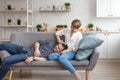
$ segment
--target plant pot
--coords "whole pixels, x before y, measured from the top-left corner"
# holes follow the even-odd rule
[[[21,25],[21,21],[19,20],[17,20],[17,25]]]
[[[7,22],[8,25],[11,25],[11,20],[10,18]]]
[[[11,25],[11,22],[8,22],[8,25]]]
[[[8,4],[7,9],[10,10],[12,9],[10,4],[9,6]]]
[[[70,10],[72,8],[70,6],[66,6],[66,10]]]
[[[40,31],[42,30],[39,28],[37,28],[38,33]]]
[[[58,31],[63,29],[65,28],[57,28],[54,30]]]
[[[89,28],[89,31],[94,31],[94,29],[93,28]]]

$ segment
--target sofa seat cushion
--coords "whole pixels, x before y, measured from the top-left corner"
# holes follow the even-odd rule
[[[56,67],[63,66],[57,61],[36,61],[32,62],[30,64],[26,64],[25,62],[21,62],[11,65],[14,67],[26,67],[24,66],[29,67]],[[87,67],[89,65],[89,61],[87,60],[79,61],[73,60],[70,62],[74,65],[72,66],[80,67],[78,66],[83,67]]]

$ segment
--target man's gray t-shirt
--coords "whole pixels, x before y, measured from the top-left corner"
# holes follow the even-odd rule
[[[40,57],[44,57],[47,58],[49,54],[55,52],[53,50],[56,44],[57,43],[53,40],[39,40],[35,42],[39,42],[40,44],[40,48],[39,49],[41,54]],[[26,53],[28,57],[33,56],[34,56],[34,48],[31,48],[23,47],[23,51],[26,51]]]

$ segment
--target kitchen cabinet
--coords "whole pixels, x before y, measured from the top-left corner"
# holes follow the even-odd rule
[[[103,40],[105,41],[98,47],[98,51],[100,52],[100,58],[107,58],[106,49],[106,42],[107,44],[106,34],[96,34]]]
[[[100,58],[103,59],[120,59],[120,34],[116,33],[111,33],[108,32],[104,33],[100,33],[96,34],[99,35],[104,41],[104,42],[100,47],[99,45],[98,49],[100,53]]]
[[[107,50],[108,56],[107,57],[111,59],[120,59],[120,34],[108,34],[107,39]]]
[[[119,6],[120,0],[97,0],[96,3],[97,8],[95,9],[97,9],[96,12],[97,10],[96,15],[98,17],[120,17],[120,4]]]

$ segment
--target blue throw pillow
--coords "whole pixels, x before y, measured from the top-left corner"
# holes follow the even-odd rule
[[[103,40],[98,37],[98,36],[94,34],[89,34],[91,35],[88,35],[84,37],[83,38],[80,42],[79,48],[78,48],[76,56],[75,55],[76,60],[82,60],[90,58],[89,57],[92,53],[95,48],[99,46],[103,43]]]
[[[97,47],[103,43],[103,40],[99,37],[97,35],[91,34],[93,35],[88,35],[82,38],[82,40],[80,42],[79,49],[93,49]]]
[[[88,58],[92,53],[94,49],[78,49],[76,56],[75,55],[76,60],[83,60],[88,59]]]

